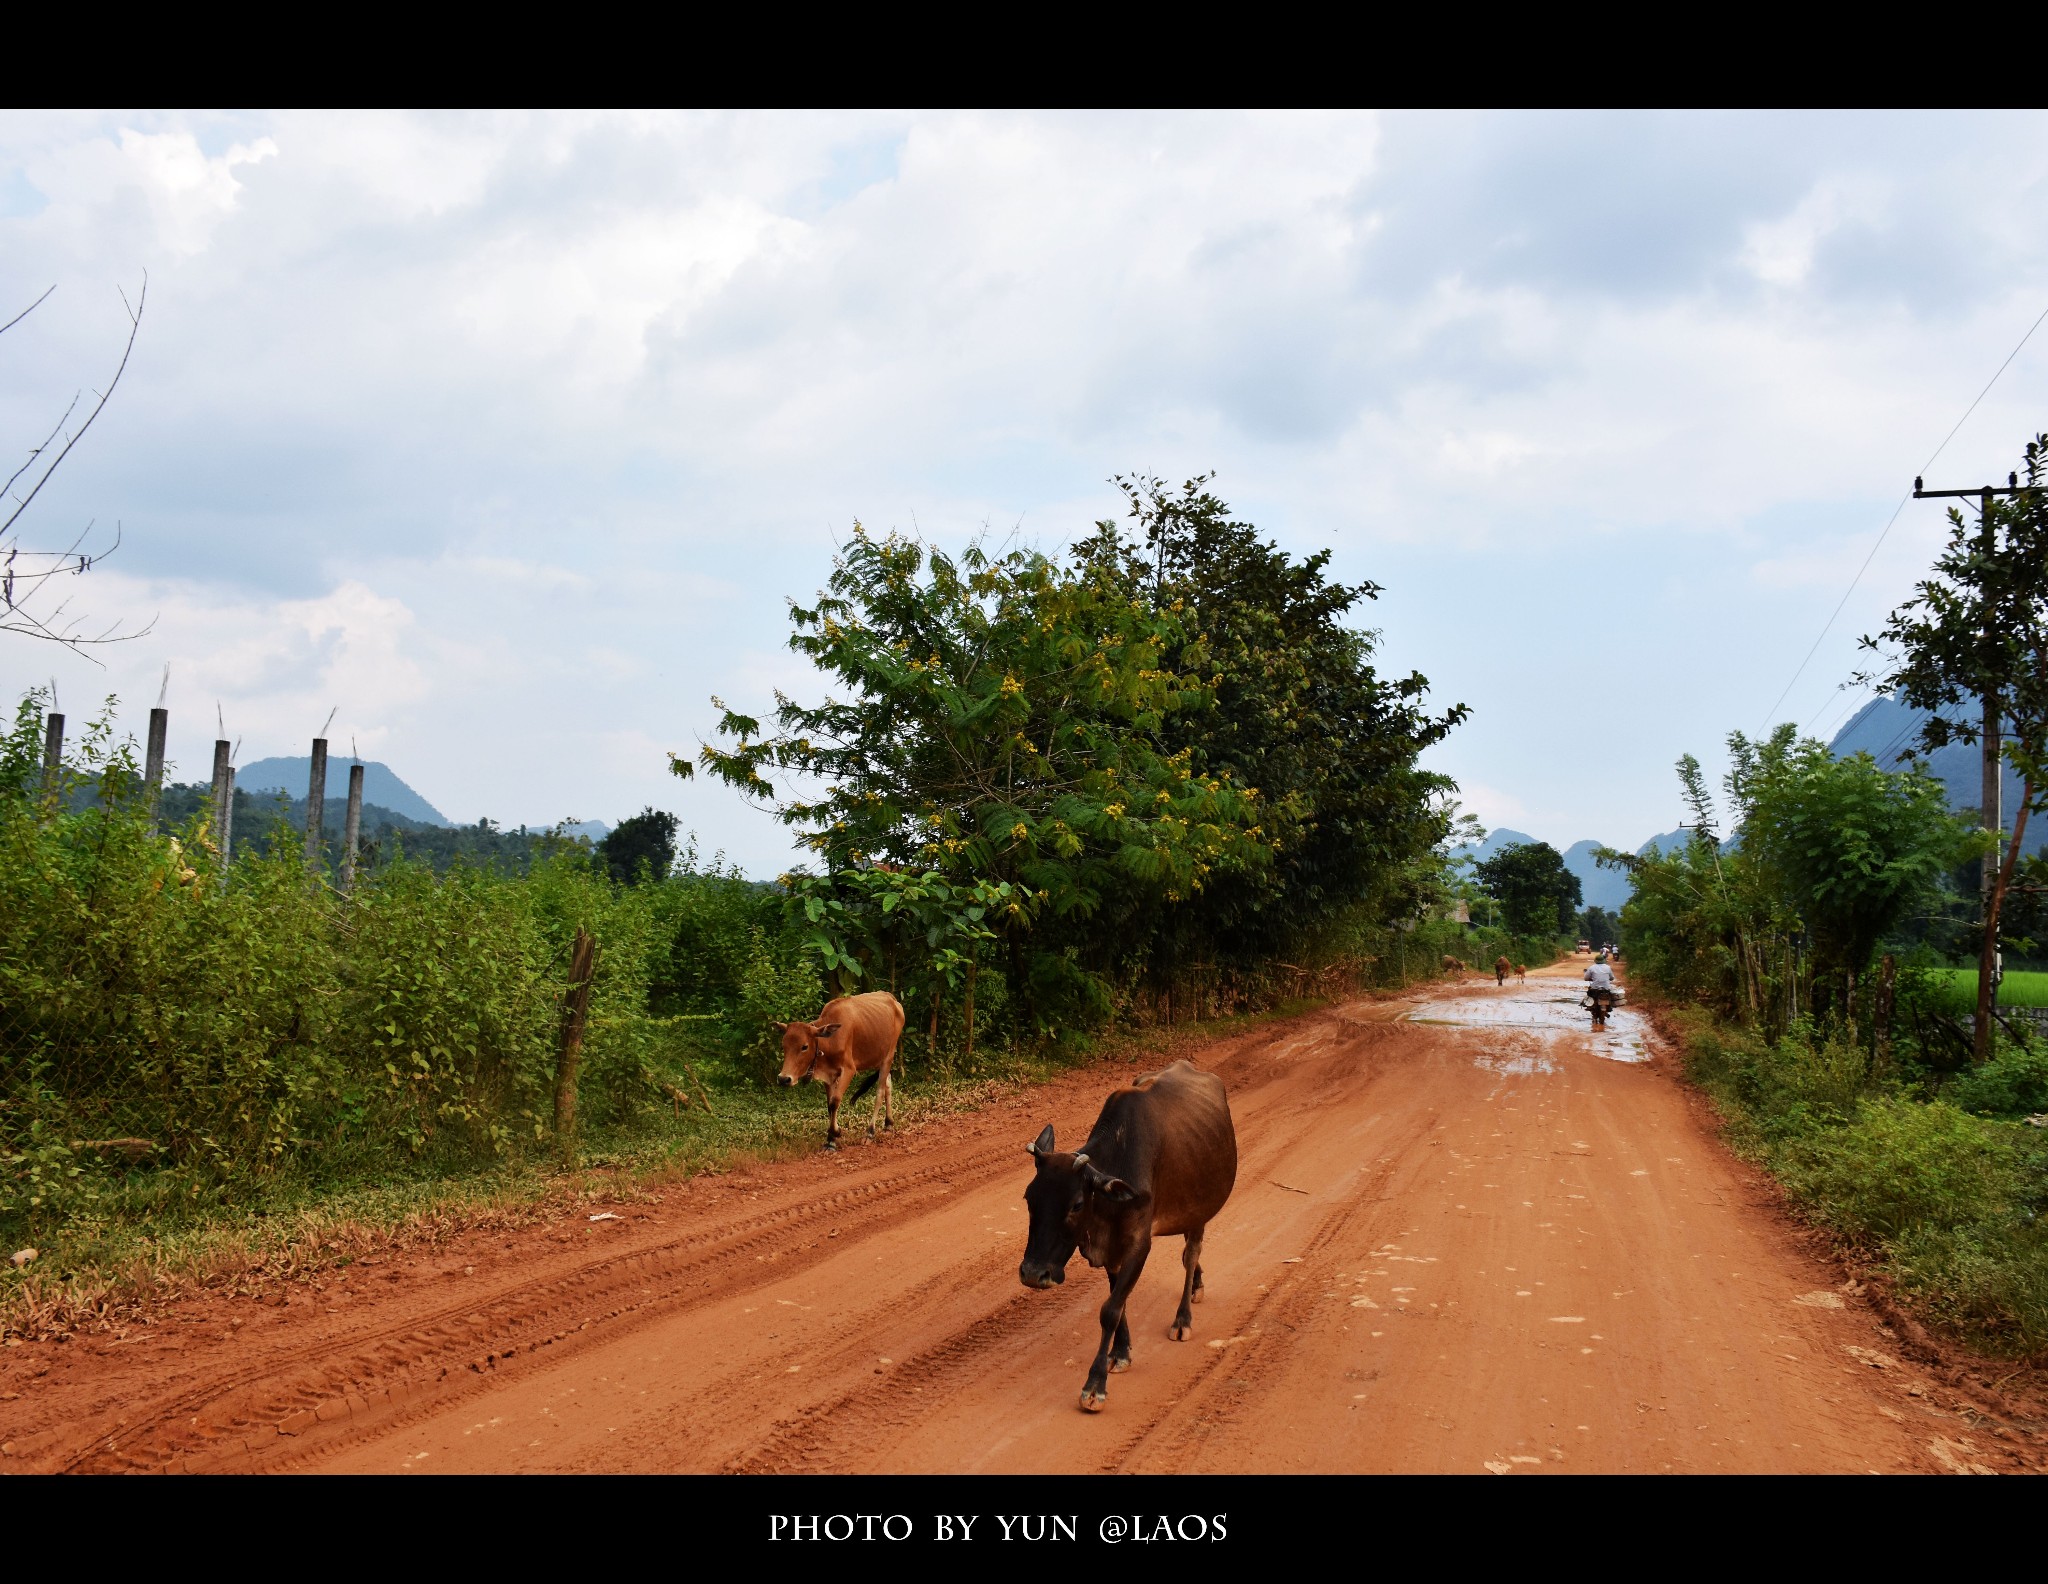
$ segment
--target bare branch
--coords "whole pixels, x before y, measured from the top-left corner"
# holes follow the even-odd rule
[[[139,330],[141,315],[146,304],[147,280],[145,275],[142,289],[134,306],[130,308],[122,296],[131,321],[131,330],[119,364],[104,393],[98,393],[98,399],[85,420],[68,438],[60,451],[47,465],[26,496],[19,498],[12,511],[0,520],[0,536],[4,536],[12,527],[103,410],[124,374]]]
[[[3,334],[24,319],[52,294],[56,288],[54,284],[6,324],[0,326],[0,334]]]

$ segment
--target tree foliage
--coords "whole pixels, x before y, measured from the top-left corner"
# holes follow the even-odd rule
[[[1566,868],[1561,854],[1548,843],[1518,843],[1477,864],[1473,873],[1485,892],[1499,903],[1505,924],[1518,935],[1554,934],[1571,930],[1582,896],[1581,881]]]
[[[661,880],[676,867],[678,824],[675,814],[654,810],[650,805],[640,814],[626,818],[596,845],[596,852],[614,879],[628,885],[644,879]]]
[[[1687,754],[1677,768],[1692,821],[1685,846],[1644,857],[1602,850],[1598,861],[1630,872],[1633,892],[1621,915],[1626,945],[1636,969],[1669,994],[1709,1005],[1724,1014],[1780,1031],[1801,1015],[1848,1016],[1850,987],[1869,966],[1877,946],[1938,891],[1945,872],[1970,850],[1971,835],[1948,811],[1942,784],[1917,768],[1887,773],[1865,753],[1841,759],[1786,724],[1760,742],[1730,734],[1731,769],[1726,784],[1735,829],[1726,844],[1716,838],[1719,816],[1695,759]]]
[[[1242,523],[1197,478],[1173,493],[1156,479],[1123,480],[1138,534],[1104,521],[1061,562],[1029,548],[994,553],[975,543],[956,556],[898,534],[875,537],[857,524],[816,602],[792,606],[792,645],[831,680],[834,695],[812,704],[779,695],[772,722],[718,705],[717,742],[672,763],[680,775],[701,767],[773,809],[820,859],[825,874],[797,886],[831,973],[872,983],[878,970],[945,980],[956,953],[969,980],[984,961],[1002,971],[1008,995],[1046,1028],[1101,1011],[1118,987],[1200,963],[1255,963],[1297,941],[1338,910],[1366,903],[1413,908],[1418,870],[1444,829],[1435,794],[1449,785],[1414,762],[1464,714],[1424,715],[1421,676],[1385,681],[1371,665],[1375,639],[1344,621],[1377,588],[1330,583],[1325,554],[1297,562]]]

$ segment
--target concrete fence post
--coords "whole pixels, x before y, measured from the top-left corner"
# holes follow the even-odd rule
[[[305,846],[306,861],[311,866],[322,867],[322,838],[324,822],[324,802],[327,771],[328,745],[327,738],[319,737],[312,740],[311,765],[307,799]]]
[[[344,891],[351,889],[355,878],[360,830],[364,766],[360,763],[351,764],[345,815],[344,847],[341,865],[341,884]]]
[[[231,849],[233,813],[234,769],[231,761],[232,745],[227,739],[219,739],[215,745],[212,786],[214,839],[222,869],[222,885],[226,880],[226,871]]]
[[[150,711],[145,774],[145,783],[149,829],[153,834],[157,831],[161,788],[164,769],[168,719],[168,710],[158,706]]]
[[[58,790],[61,775],[65,720],[64,714],[52,712],[46,716],[42,794],[46,802],[54,800]]]

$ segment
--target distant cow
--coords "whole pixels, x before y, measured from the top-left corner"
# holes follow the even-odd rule
[[[1203,1295],[1201,1253],[1204,1231],[1232,1192],[1238,1160],[1234,1132],[1223,1082],[1183,1060],[1110,1095],[1081,1152],[1058,1153],[1050,1124],[1027,1149],[1036,1162],[1034,1176],[1025,1193],[1029,1216],[1027,1247],[1018,1274],[1026,1288],[1043,1289],[1060,1283],[1077,1247],[1091,1266],[1108,1271],[1110,1295],[1100,1311],[1101,1341],[1079,1398],[1082,1410],[1096,1413],[1107,1403],[1107,1373],[1129,1369],[1131,1342],[1124,1306],[1142,1271],[1155,1237],[1183,1235],[1184,1290],[1169,1336],[1178,1342],[1192,1336],[1191,1305]]]
[[[1467,965],[1463,960],[1450,955],[1443,955],[1442,960],[1442,972],[1446,974],[1467,972]]]
[[[781,1024],[784,1058],[777,1083],[791,1087],[813,1077],[826,1085],[828,1114],[827,1149],[837,1149],[840,1135],[836,1120],[844,1094],[855,1075],[864,1072],[874,1074],[859,1092],[864,1094],[879,1077],[880,1088],[867,1129],[869,1139],[875,1135],[875,1117],[879,1115],[885,1128],[893,1126],[891,1068],[905,1023],[904,1009],[893,993],[877,991],[828,1001],[815,1021]]]
[[[1519,983],[1526,983],[1526,969],[1525,965],[1518,963],[1512,964],[1512,970],[1516,977]]]
[[[1504,986],[1505,980],[1509,973],[1515,971],[1515,967],[1505,955],[1497,956],[1494,968],[1496,974],[1497,986]]]

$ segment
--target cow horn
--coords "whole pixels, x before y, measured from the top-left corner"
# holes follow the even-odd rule
[[[1033,1142],[1027,1146],[1027,1152],[1034,1156],[1047,1155],[1053,1152],[1055,1147],[1054,1130],[1051,1124],[1047,1124]]]

